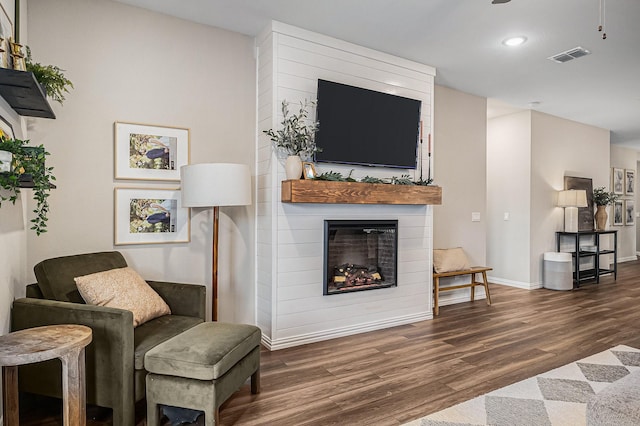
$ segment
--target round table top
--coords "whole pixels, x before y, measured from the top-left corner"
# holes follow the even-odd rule
[[[65,324],[63,325],[52,325],[26,329],[0,336],[0,365],[7,366],[14,366],[38,362],[60,357],[75,349],[83,348],[92,341],[92,331],[88,326]]]

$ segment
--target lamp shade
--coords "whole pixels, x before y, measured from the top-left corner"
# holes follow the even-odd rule
[[[587,207],[586,190],[564,190],[558,192],[558,201],[557,205],[560,207]]]
[[[203,207],[226,206],[247,205],[251,204],[251,175],[249,167],[243,164],[223,163],[205,163],[181,166],[182,207]]]

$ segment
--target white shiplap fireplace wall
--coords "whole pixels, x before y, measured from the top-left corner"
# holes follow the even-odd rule
[[[435,70],[430,67],[277,22],[273,22],[257,39],[258,88],[257,195],[257,321],[263,332],[263,343],[272,350],[409,323],[432,318],[432,206],[332,204],[284,204],[280,202],[281,181],[285,179],[282,161],[272,151],[270,141],[261,131],[272,128],[277,129],[282,119],[280,108],[282,100],[289,101],[294,112],[300,100],[316,98],[317,78],[421,100],[424,135],[423,175],[427,173],[427,134],[432,133],[433,117],[432,112]],[[325,219],[398,219],[398,287],[327,296],[323,296],[323,228]],[[330,165],[316,165],[318,172],[333,170],[347,175],[353,168],[353,177],[360,178],[366,175],[380,177],[399,176],[407,171],[389,169]]]

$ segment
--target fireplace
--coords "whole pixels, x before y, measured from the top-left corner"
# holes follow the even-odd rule
[[[397,286],[397,220],[324,220],[324,295],[330,295],[357,291],[370,290]]]

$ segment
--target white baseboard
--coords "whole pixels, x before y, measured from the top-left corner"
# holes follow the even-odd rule
[[[488,282],[491,283],[514,287],[529,290],[537,289],[543,287],[542,282],[533,283],[529,283],[517,281],[503,279],[501,278],[488,276]]]
[[[631,261],[635,261],[638,260],[637,257],[640,253],[637,252],[636,255],[622,258],[620,257],[617,258],[618,263],[622,263]]]
[[[348,336],[392,327],[396,326],[409,324],[421,321],[433,319],[433,311],[425,311],[420,313],[394,318],[346,327],[339,328],[284,338],[282,339],[271,339],[266,336],[262,335],[262,344],[271,351],[312,343],[318,342],[335,338]]]

